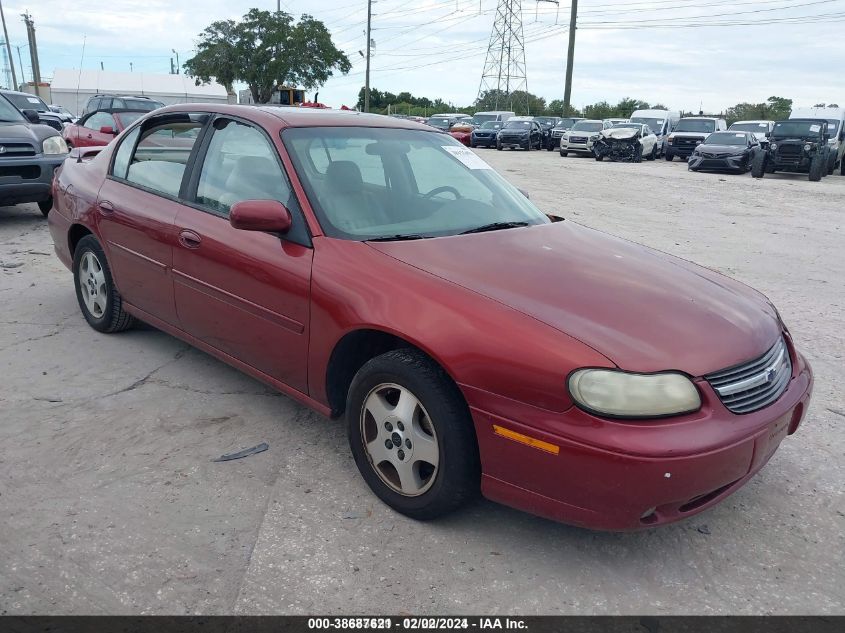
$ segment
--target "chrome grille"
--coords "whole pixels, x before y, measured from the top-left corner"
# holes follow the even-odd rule
[[[782,337],[766,354],[749,362],[705,376],[724,404],[731,411],[738,414],[750,413],[765,407],[780,397],[790,380],[792,368],[788,350]]]
[[[15,158],[35,156],[37,154],[34,146],[28,143],[11,142],[7,143],[0,141],[0,159],[5,158]]]

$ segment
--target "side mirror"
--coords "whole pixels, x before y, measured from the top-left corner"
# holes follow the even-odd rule
[[[37,111],[30,109],[21,110],[23,115],[29,122],[34,123],[40,123],[40,117]]]
[[[117,131],[111,126],[102,126],[99,131],[100,133],[105,134],[117,135]]]
[[[229,219],[231,226],[236,229],[252,231],[264,231],[282,233],[286,233],[290,230],[292,223],[292,217],[290,211],[280,202],[273,200],[246,200],[235,203],[231,208]]]

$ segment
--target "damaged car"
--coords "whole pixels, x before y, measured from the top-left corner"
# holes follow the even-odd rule
[[[778,171],[807,173],[809,180],[815,182],[820,181],[827,171],[830,149],[828,142],[830,138],[828,121],[824,119],[792,119],[776,122],[770,135],[768,147],[756,155],[752,163],[752,177],[763,178],[766,173],[774,173]]]
[[[601,161],[606,157],[612,162],[642,162],[643,156],[652,161],[656,159],[658,154],[658,139],[648,125],[632,123],[617,123],[611,128],[602,131],[593,146],[593,151],[596,161]]]
[[[756,133],[747,131],[726,131],[714,133],[708,136],[702,144],[697,146],[688,160],[688,170],[693,171],[707,170],[720,171],[734,171],[740,173],[745,173],[750,169],[755,155],[760,148]]]

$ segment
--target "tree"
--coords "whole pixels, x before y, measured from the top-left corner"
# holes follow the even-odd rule
[[[210,82],[213,77],[231,93],[235,80],[246,83],[256,103],[267,103],[276,87],[291,86],[312,90],[324,84],[336,69],[345,75],[350,70],[351,64],[347,56],[336,48],[325,25],[304,13],[296,25],[291,14],[251,9],[240,21],[224,20],[214,22],[201,33],[196,55],[183,64],[185,71],[196,79],[197,85]]]
[[[518,115],[543,115],[546,111],[546,103],[544,98],[525,91],[516,91],[509,93],[493,89],[483,92],[469,109],[475,111],[511,110]]]

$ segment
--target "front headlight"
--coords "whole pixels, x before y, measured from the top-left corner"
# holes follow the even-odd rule
[[[43,141],[43,154],[63,154],[68,152],[68,148],[64,139],[60,136],[51,136]]]
[[[814,146],[810,143],[808,143],[804,145],[804,151],[805,151],[809,152],[813,147]]]
[[[569,376],[568,385],[569,391],[575,402],[588,410],[601,414],[618,417],[641,418],[675,415],[694,411],[700,408],[701,402],[697,388],[687,377],[679,373],[641,374],[626,373],[618,370],[598,369],[582,369],[574,372]]]
[[[779,147],[778,146],[776,143],[772,143],[771,142],[770,147],[773,150],[775,150]]]
[[[590,140],[594,142],[595,141],[599,139],[599,135],[594,135],[590,137]]]

